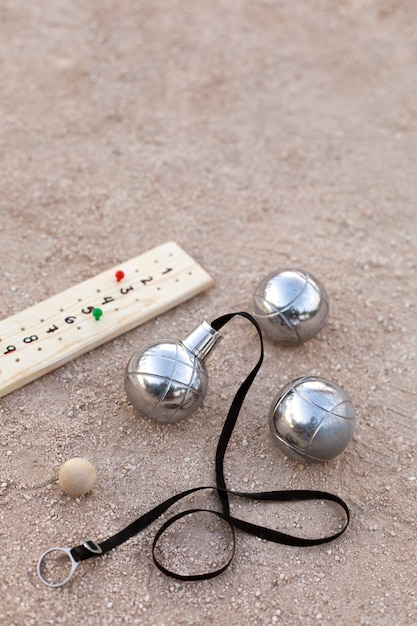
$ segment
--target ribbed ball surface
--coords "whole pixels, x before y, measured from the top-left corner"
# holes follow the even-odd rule
[[[297,379],[289,383],[280,390],[272,402],[270,410],[270,429],[276,441],[283,452],[295,458],[309,462],[327,461],[339,455],[346,447],[352,439],[356,423],[355,411],[352,402],[346,392],[334,383],[321,377],[310,376]]]
[[[205,363],[193,355],[179,340],[168,340],[163,342],[151,343],[141,348],[133,354],[127,366],[125,376],[125,388],[128,398],[133,406],[143,415],[160,422],[170,423],[179,421],[187,417],[202,405],[207,389],[208,379]]]
[[[260,281],[255,290],[252,302],[254,315],[266,335],[274,341],[284,344],[300,344],[316,336],[328,319],[329,307],[327,292],[320,281],[304,270],[290,269],[285,269],[270,274]]]

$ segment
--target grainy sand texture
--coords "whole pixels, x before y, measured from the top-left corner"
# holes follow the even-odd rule
[[[38,0],[2,0],[0,9],[0,205],[1,319],[12,315],[165,242],[174,240],[212,276],[213,287],[0,399],[0,623],[10,626],[85,625],[193,626],[197,625],[408,626],[417,625],[416,555],[417,551],[416,241],[417,227],[417,5],[414,0],[323,0],[290,3],[283,0]],[[134,350],[146,342],[184,336],[199,323],[233,311],[250,311],[252,294],[260,278],[281,267],[305,268],[324,283],[330,299],[330,318],[319,335],[299,347],[283,348],[265,338],[265,362],[243,406],[225,458],[226,483],[233,490],[318,489],[337,494],[349,504],[352,518],[346,533],[332,543],[309,548],[272,544],[237,531],[235,559],[223,574],[211,580],[184,583],[166,576],[152,563],[152,541],[165,516],[104,557],[82,563],[72,581],[60,589],[49,589],[39,582],[35,568],[41,552],[53,546],[75,546],[88,537],[101,542],[177,491],[215,482],[214,458],[218,439],[232,398],[259,356],[258,337],[246,319],[235,319],[224,328],[224,339],[208,359],[209,387],[203,407],[181,423],[161,425],[138,414],[127,400],[123,382],[124,369]],[[304,465],[282,454],[269,433],[268,410],[276,391],[290,380],[309,373],[333,380],[350,395],[358,416],[354,439],[340,456],[325,464]],[[234,515],[301,535],[332,531],[339,522],[332,509],[311,503],[256,504],[231,499]],[[162,549],[174,565],[185,560],[184,547],[201,549],[201,564],[214,563],[228,549],[227,530],[201,515],[165,537]],[[57,482],[60,465],[74,456],[93,462],[98,477],[91,493],[78,498],[65,495]],[[214,494],[200,493],[173,508],[172,514],[186,507],[219,508]],[[5,366],[7,344],[1,340],[0,369]]]

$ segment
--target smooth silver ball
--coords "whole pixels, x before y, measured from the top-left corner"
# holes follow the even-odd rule
[[[171,423],[177,422],[187,417],[202,405],[208,387],[208,377],[205,363],[196,356],[179,341],[175,340],[167,340],[162,342],[155,342],[144,346],[135,352],[129,361],[125,374],[125,388],[128,398],[133,406],[142,414],[158,422]]]
[[[258,283],[253,296],[253,313],[262,329],[269,338],[276,342],[287,345],[303,343],[318,334],[328,319],[329,309],[328,297],[325,289],[321,282],[306,271],[297,269],[284,269],[280,271],[271,273]]]
[[[342,452],[352,439],[356,423],[355,411],[352,403],[345,391],[334,383],[321,377],[310,376],[297,379],[284,386],[275,397],[271,405],[269,417],[270,429],[281,450],[286,454],[294,458],[307,462],[323,462],[334,458]]]

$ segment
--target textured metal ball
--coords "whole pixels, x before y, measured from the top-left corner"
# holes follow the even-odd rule
[[[332,382],[320,377],[310,376],[297,379],[284,386],[275,397],[271,405],[269,417],[271,431],[281,450],[286,454],[296,459],[308,462],[323,462],[334,458],[342,452],[352,439],[356,423],[355,411],[352,402],[344,390]]]
[[[146,345],[135,352],[129,361],[125,374],[125,388],[128,398],[133,406],[142,414],[159,422],[171,423],[179,421],[187,417],[202,405],[207,389],[208,381],[207,369],[204,362],[187,349],[179,340],[168,340],[161,342],[156,342]]]
[[[257,285],[253,297],[253,313],[265,334],[274,341],[287,345],[303,343],[318,334],[328,319],[329,309],[328,297],[325,289],[321,282],[305,271],[297,269],[285,269],[269,274]]]

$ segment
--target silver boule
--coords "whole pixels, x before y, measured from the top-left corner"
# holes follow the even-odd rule
[[[328,296],[324,287],[320,281],[304,270],[296,269],[285,269],[268,274],[256,287],[252,300],[254,316],[267,336],[274,341],[282,344],[293,345],[300,344],[307,341],[318,334],[328,319],[329,309]]]
[[[346,448],[353,436],[356,423],[356,417],[354,407],[349,397],[344,390],[334,383],[321,377],[307,376],[295,380],[284,386],[275,397],[271,405],[269,416],[270,429],[280,449],[286,454],[296,459],[308,462],[323,462],[335,458]]]
[[[189,416],[201,406],[207,391],[208,381],[207,369],[204,360],[214,346],[223,336],[204,321],[183,340],[167,340],[149,343],[135,352],[129,360],[125,374],[125,388],[129,401],[143,415],[158,422],[171,423],[177,422]]]

